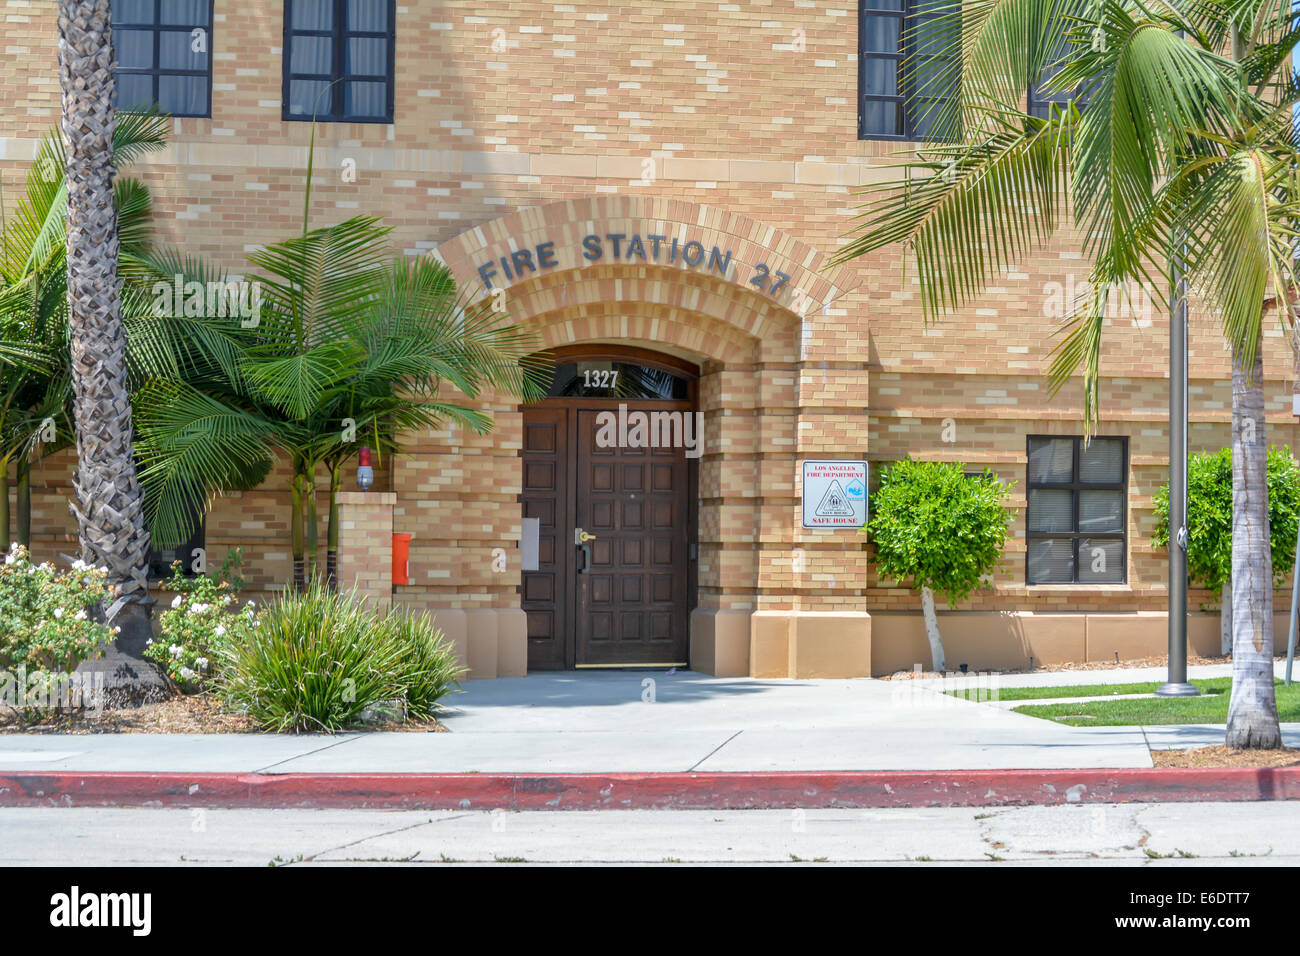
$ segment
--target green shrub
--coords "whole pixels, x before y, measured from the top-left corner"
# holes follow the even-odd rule
[[[26,548],[15,543],[0,564],[0,670],[11,671],[19,667],[55,673],[72,673],[82,661],[99,658],[111,643],[117,630],[103,623],[99,611],[112,601],[113,592],[104,569],[91,567],[77,560],[68,571],[59,571],[51,563],[33,564]]]
[[[220,659],[219,683],[228,699],[270,731],[336,731],[357,723],[363,714],[385,701],[405,700],[408,713],[416,718],[430,715],[437,700],[451,689],[463,672],[455,666],[453,652],[426,615],[379,614],[354,594],[331,593],[316,580],[302,593],[288,593],[266,606],[241,640],[221,642],[216,649]]]
[[[1187,567],[1190,580],[1216,592],[1232,575],[1232,449],[1224,448],[1216,452],[1190,455],[1188,461]],[[1288,447],[1269,448],[1267,462],[1267,486],[1271,557],[1275,587],[1291,574],[1297,530],[1297,515],[1300,511],[1300,468]],[[1167,481],[1153,496],[1156,526],[1152,538],[1153,546],[1168,548],[1169,486]]]
[[[913,587],[921,592],[923,616],[934,670],[943,671],[946,663],[932,592],[940,592],[951,604],[966,598],[974,588],[991,586],[991,577],[1000,559],[1014,511],[1005,507],[1011,486],[1003,485],[987,468],[981,475],[966,476],[964,463],[904,460],[886,466],[881,472],[878,488],[871,498],[871,512],[867,531],[875,547],[874,559],[882,578],[911,579]]]
[[[172,564],[172,576],[162,587],[177,594],[160,617],[160,637],[147,643],[144,655],[155,662],[186,692],[196,692],[209,688],[217,673],[217,646],[224,641],[242,641],[256,622],[255,602],[246,602],[241,608],[237,599],[240,579],[227,575],[234,552],[217,576],[200,575],[191,577],[184,575],[179,561]]]
[[[881,471],[879,485],[872,497],[868,532],[875,547],[874,559],[882,576],[900,581],[911,578],[915,588],[928,587],[942,594],[952,603],[965,599],[974,588],[991,586],[990,576],[998,564],[1014,512],[1005,505],[1011,486],[1002,484],[988,469],[978,476],[966,476],[964,463],[905,460],[888,465]]]

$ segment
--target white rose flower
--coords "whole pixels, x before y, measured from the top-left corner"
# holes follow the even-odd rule
[[[180,668],[180,676],[186,680],[190,680],[197,676],[195,671],[188,668]]]
[[[57,619],[61,619],[64,613],[64,609],[60,608],[56,608],[53,612],[53,616]]]
[[[78,611],[75,616],[75,620],[81,621],[87,619],[87,615],[84,609]]]
[[[219,624],[214,630],[214,634],[219,637],[224,636],[227,632],[225,627]]]
[[[200,672],[204,672],[208,669],[209,663],[208,659],[204,657],[196,659],[196,665]]]
[[[179,659],[183,653],[183,648],[178,645],[174,644],[169,647],[169,652],[173,659]]]
[[[179,608],[182,602],[182,596],[178,594],[174,599],[171,604],[171,608],[175,609]]]
[[[210,605],[203,603],[196,603],[190,606],[189,613],[194,614],[202,613],[209,609]]]

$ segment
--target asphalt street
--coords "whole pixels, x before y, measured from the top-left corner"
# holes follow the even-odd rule
[[[857,810],[439,812],[340,810],[0,809],[0,865],[173,865],[524,864],[827,863],[831,864],[1176,866],[1181,865],[1295,865],[1300,862],[1300,818],[1292,803],[1278,802],[1034,806],[987,810],[960,808]]]

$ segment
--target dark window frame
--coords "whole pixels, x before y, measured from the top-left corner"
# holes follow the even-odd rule
[[[1056,586],[1079,587],[1117,587],[1127,585],[1129,496],[1128,492],[1130,451],[1128,436],[1096,435],[1091,440],[1112,440],[1121,442],[1122,456],[1119,482],[1085,482],[1080,480],[1080,456],[1083,444],[1082,436],[1030,434],[1026,439],[1026,502],[1025,511],[1026,533],[1025,582],[1028,587]],[[1035,539],[1071,539],[1072,559],[1072,581],[1035,581],[1030,578],[1030,557],[1028,544]],[[1072,495],[1071,531],[1030,532],[1029,491],[1040,490],[1070,490]],[[1121,574],[1119,581],[1111,582],[1080,581],[1079,544],[1080,539],[1120,540]],[[1123,498],[1123,512],[1121,518],[1121,530],[1108,532],[1079,531],[1080,491],[1121,491]],[[1073,441],[1071,482],[1046,482],[1032,480],[1030,457],[1033,442],[1069,440]]]
[[[1069,50],[1070,41],[1064,38],[1062,48],[1050,61],[1036,80],[1031,80],[1028,89],[1026,105],[1028,114],[1046,120],[1053,104],[1063,107],[1073,100],[1081,111],[1090,99],[1092,90],[1082,84],[1072,90],[1048,94],[1040,92],[1042,87],[1056,77],[1060,71],[1051,69]]]
[[[153,0],[152,22],[147,23],[119,20],[114,16],[112,22],[114,34],[114,74],[151,76],[153,103],[158,105],[159,79],[164,76],[204,77],[207,81],[206,110],[201,113],[183,113],[167,112],[168,116],[180,118],[211,118],[213,96],[214,30],[215,0],[209,0],[207,23],[187,26],[161,23],[161,6],[167,0]],[[207,68],[203,70],[164,69],[160,63],[161,34],[165,32],[176,32],[191,36],[195,28],[205,29],[207,37]],[[148,69],[133,67],[122,67],[116,63],[116,35],[119,30],[141,32],[148,31],[152,33],[153,67]],[[115,81],[115,97],[117,88]]]
[[[305,30],[292,28],[293,5],[297,0],[285,0],[283,20],[282,69],[282,122],[299,122],[358,123],[389,125],[394,123],[395,93],[396,0],[388,0],[387,31],[358,31],[346,29],[347,0],[334,0],[334,28],[330,30]],[[377,82],[377,77],[372,75],[348,74],[344,72],[348,38],[384,39],[387,43],[386,111],[384,116],[356,116],[343,113],[346,84],[351,81]],[[330,75],[292,72],[292,44],[294,36],[330,38],[332,45],[332,61]],[[290,108],[290,88],[292,80],[304,80],[329,83],[335,88],[331,96],[331,113],[291,113]]]
[[[195,559],[193,553],[195,549],[207,550],[206,529],[207,513],[198,514],[188,538],[173,548],[160,550],[150,547],[148,576],[150,581],[162,581],[171,577],[171,563],[176,560],[180,560],[182,573],[186,577],[197,577],[201,574],[193,568]]]
[[[939,15],[931,12],[918,13],[916,7],[925,0],[902,0],[902,10],[883,9],[874,5],[880,0],[859,0],[858,7],[859,34],[857,48],[858,70],[858,140],[921,141],[925,138],[919,131],[920,120],[926,117],[927,111],[921,104],[930,104],[943,99],[932,94],[921,95],[912,87],[917,64],[912,59],[915,26],[919,22]],[[867,51],[865,41],[865,26],[869,17],[890,17],[899,21],[899,48],[896,52]],[[864,107],[867,102],[894,103],[902,110],[903,133],[883,133],[866,129],[866,112]],[[884,60],[896,64],[900,92],[892,95],[866,92],[866,73],[868,60]],[[927,58],[935,58],[935,54],[927,54]]]

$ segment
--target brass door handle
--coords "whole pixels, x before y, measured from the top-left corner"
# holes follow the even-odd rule
[[[580,545],[596,539],[596,535],[587,532],[581,528],[575,528],[575,544]]]

